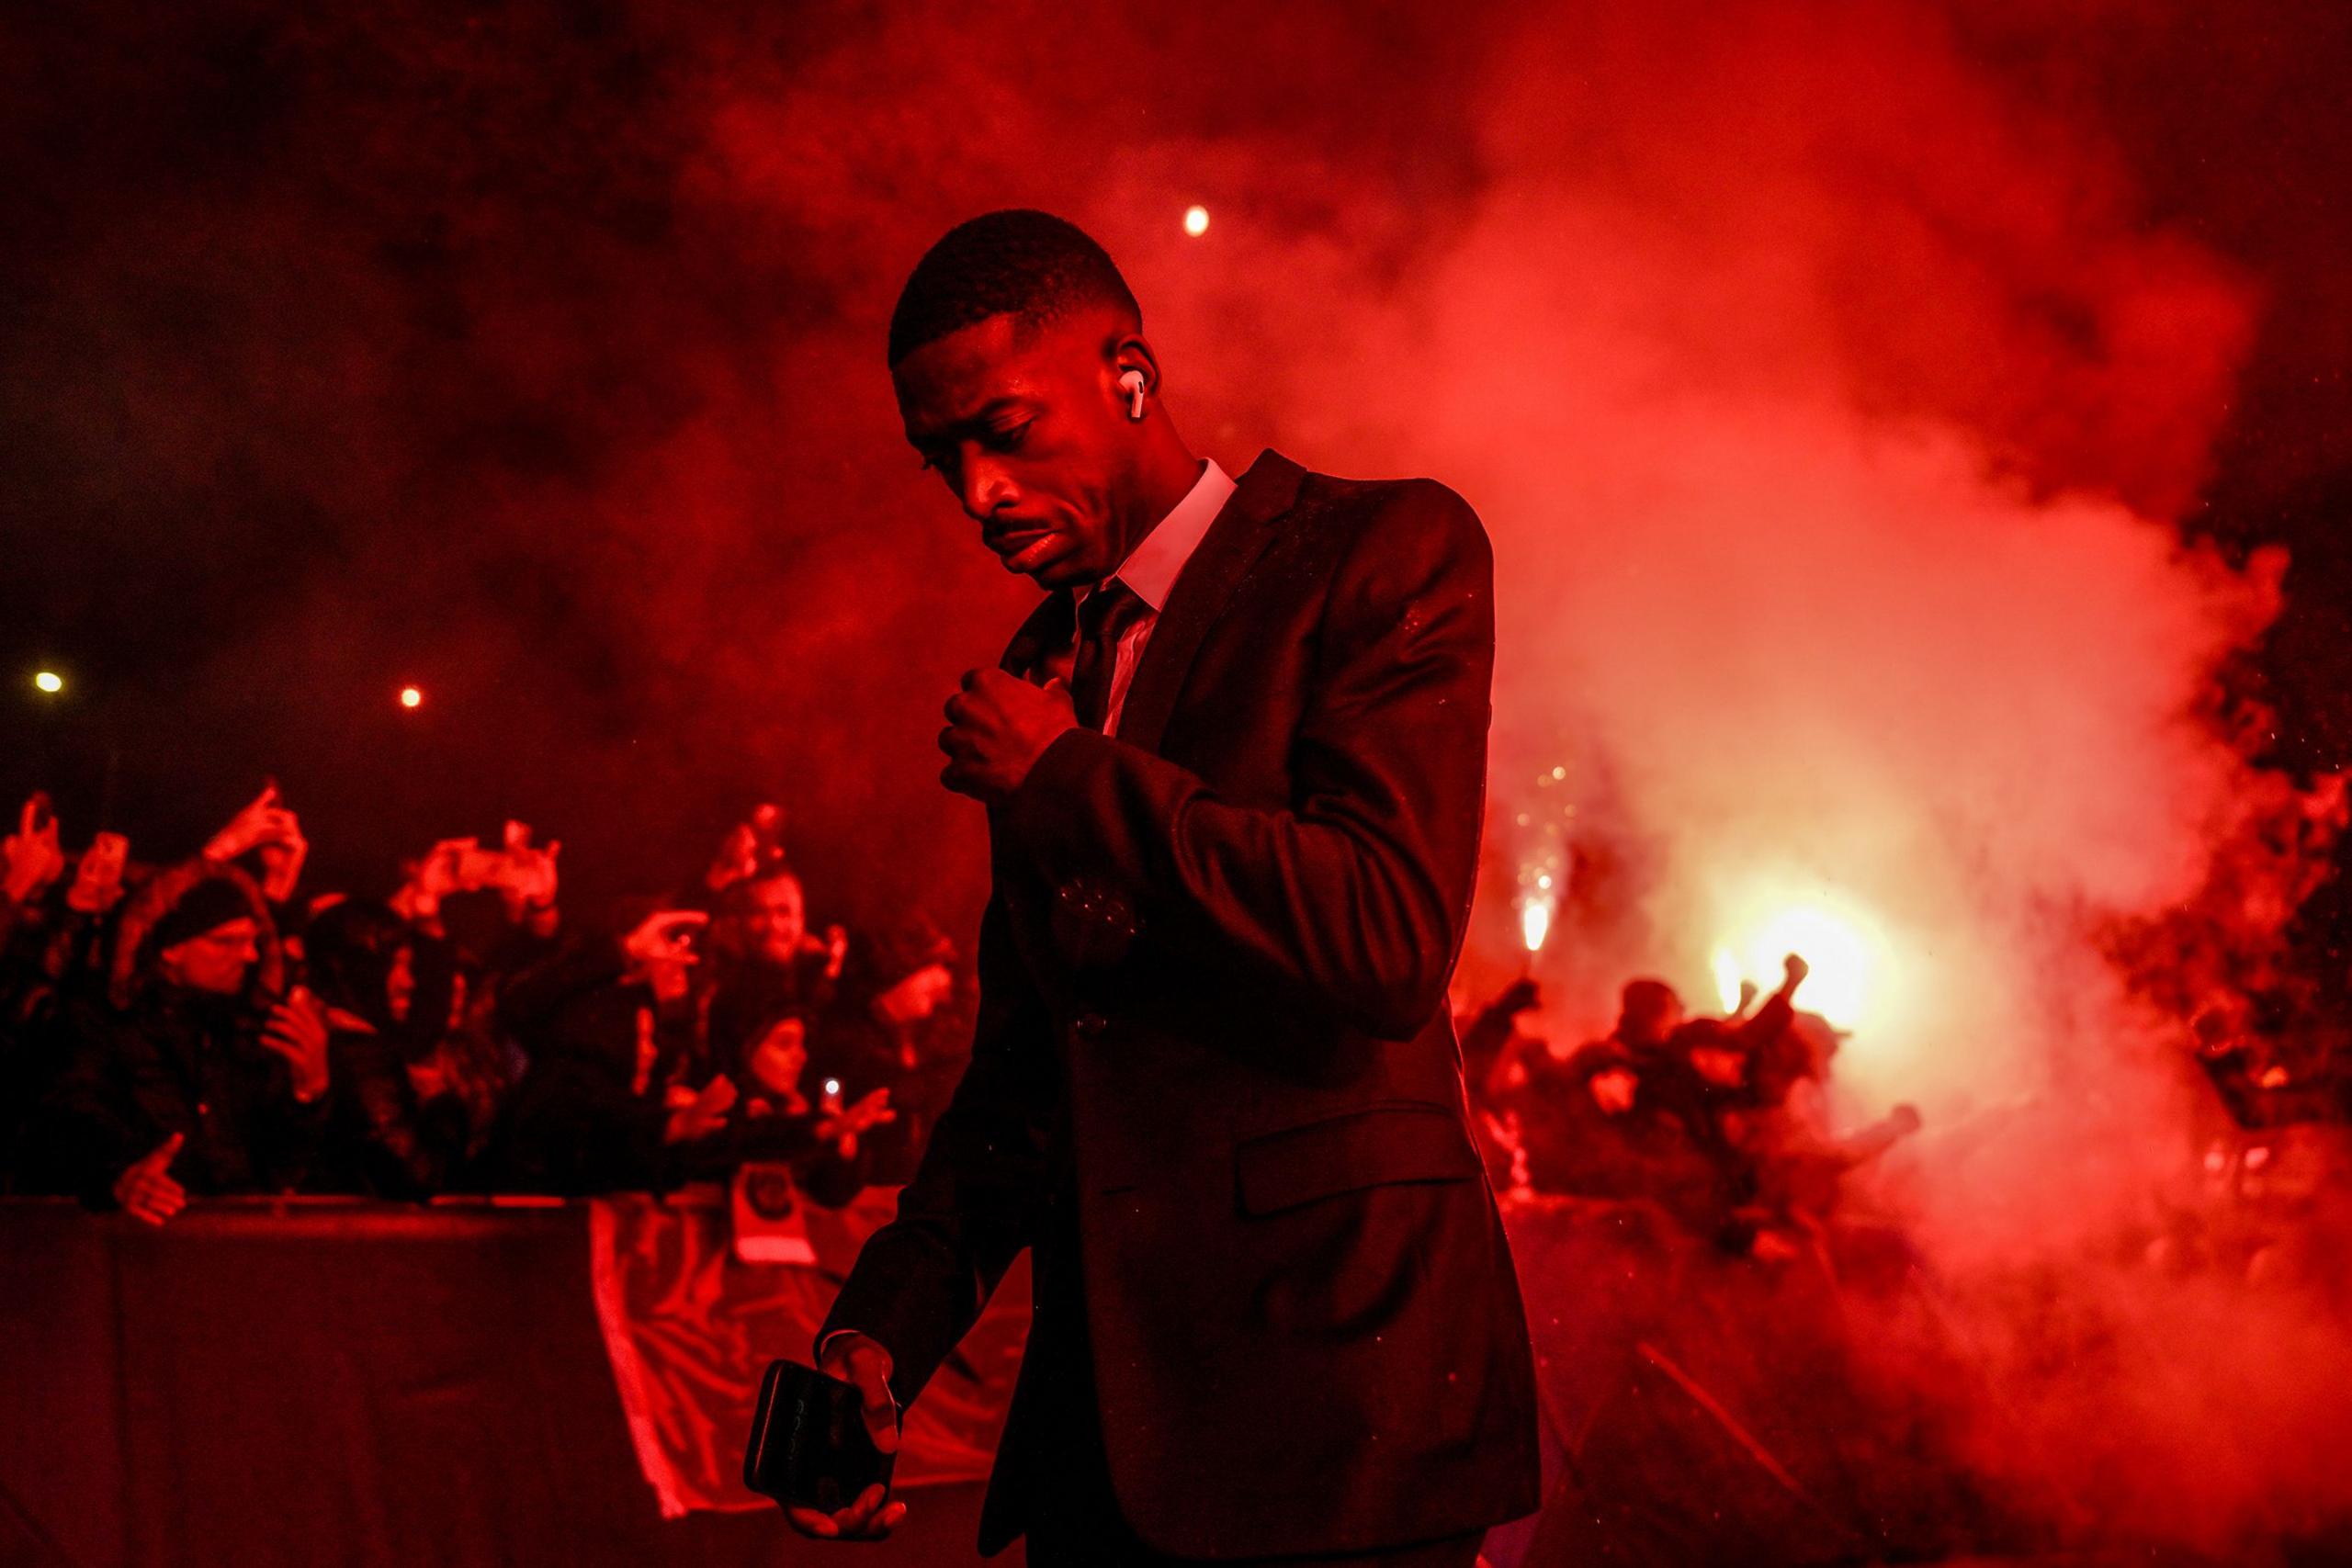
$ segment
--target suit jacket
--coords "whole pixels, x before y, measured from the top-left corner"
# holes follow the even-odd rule
[[[1071,1191],[1102,1440],[1122,1515],[1158,1551],[1196,1558],[1363,1551],[1471,1530],[1533,1511],[1540,1502],[1532,1366],[1515,1274],[1469,1124],[1446,990],[1471,900],[1482,820],[1493,642],[1490,549],[1474,512],[1432,481],[1357,482],[1314,475],[1270,451],[1252,466],[1177,580],[1128,691],[1117,739],[1081,729],[1058,738],[990,819],[994,886],[978,944],[982,998],[972,1060],[890,1224],[869,1240],[822,1331],[858,1327],[891,1350],[900,1402],[914,1398],[1039,1225],[1046,1193]],[[1055,594],[1013,638],[1005,667],[1026,674],[1072,626],[1069,595]],[[982,1522],[981,1551],[991,1553],[1020,1528],[1001,1502],[1030,1387],[1023,1381]]]
[[[49,1179],[34,1184],[77,1193],[92,1203],[111,1204],[111,1187],[126,1168],[177,1133],[187,1139],[169,1171],[193,1196],[288,1191],[301,1186],[316,1160],[330,1112],[327,1096],[307,1106],[295,1099],[288,1063],[258,1043],[264,1015],[253,1000],[192,992],[159,982],[148,986],[126,1010],[115,1011],[93,998],[76,1011],[74,1043],[40,1115],[36,1167]]]

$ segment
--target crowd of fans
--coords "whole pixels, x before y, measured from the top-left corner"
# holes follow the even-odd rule
[[[560,847],[510,821],[498,846],[446,840],[407,865],[389,898],[302,889],[303,829],[270,786],[181,864],[136,864],[120,835],[103,833],[69,856],[45,799],[28,801],[0,855],[0,1190],[71,1194],[162,1224],[196,1195],[302,1192],[413,1200],[448,1193],[655,1191],[781,1165],[819,1201],[843,1201],[865,1183],[905,1179],[968,1050],[971,998],[951,942],[925,925],[864,937],[809,926],[806,888],[784,854],[781,811],[763,805],[673,890],[626,906],[607,931],[576,930],[559,906]],[[1842,1176],[1917,1125],[1905,1109],[1856,1139],[1830,1134],[1822,1093],[1840,1036],[1793,1000],[1807,970],[1792,954],[1781,989],[1724,1017],[1691,1017],[1663,981],[1634,980],[1610,1035],[1564,1053],[1519,1029],[1539,997],[1523,980],[1464,1024],[1463,1061],[1498,1188],[1655,1203],[1690,1232],[1757,1255],[1804,1244],[1829,1217]]]
[[[710,865],[625,910],[610,932],[578,930],[560,908],[560,846],[511,821],[494,849],[470,838],[439,842],[408,866],[390,898],[303,889],[307,840],[273,784],[184,863],[138,864],[121,836],[105,832],[71,856],[45,798],[28,801],[0,847],[0,1191],[75,1195],[161,1225],[196,1196],[252,1193],[353,1194],[414,1201],[446,1193],[657,1191],[755,1166],[786,1166],[810,1196],[839,1203],[866,1182],[903,1179],[968,1047],[970,1001],[951,942],[922,924],[863,937],[808,926],[807,891],[784,854],[781,811],[765,805],[727,834]]]
[[[1635,979],[1623,987],[1618,1022],[1608,1036],[1563,1053],[1518,1026],[1540,1000],[1533,982],[1521,979],[1467,1023],[1462,1033],[1464,1063],[1497,1188],[1655,1204],[1686,1231],[1739,1254],[1787,1257],[1818,1241],[1836,1207],[1843,1177],[1918,1128],[1917,1112],[1906,1106],[1857,1136],[1833,1134],[1824,1090],[1842,1035],[1819,1015],[1798,1010],[1793,998],[1809,971],[1801,956],[1792,954],[1781,987],[1759,1004],[1752,986],[1730,1017],[1690,1017],[1679,996],[1660,979]]]

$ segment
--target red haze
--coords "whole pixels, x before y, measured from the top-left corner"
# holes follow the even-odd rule
[[[2344,1340],[2291,1290],[2174,1289],[2083,1258],[2177,1170],[2197,1104],[2176,1033],[2108,961],[2111,931],[2199,891],[2249,768],[2206,719],[2215,672],[2276,611],[2276,559],[2240,573],[2180,541],[2262,303],[2250,279],[2150,215],[2098,125],[2040,107],[1964,48],[1934,5],[1661,4],[1634,6],[992,6],[982,23],[932,6],[381,7],[290,24],[259,12],[9,24],[47,63],[11,79],[1,122],[38,148],[9,263],[29,308],[4,341],[28,514],[52,519],[56,626],[134,627],[153,665],[124,680],[118,726],[157,755],[125,784],[162,821],[218,817],[265,767],[288,779],[322,845],[482,829],[511,811],[648,882],[698,852],[720,809],[773,792],[789,800],[818,899],[852,886],[967,919],[980,825],[933,785],[935,705],[963,668],[990,659],[1024,603],[898,440],[880,347],[890,298],[920,248],[952,220],[999,204],[1046,206],[1094,229],[1128,269],[1167,362],[1172,412],[1228,468],[1271,443],[1325,469],[1442,477],[1477,504],[1497,541],[1503,611],[1490,860],[1468,988],[1516,969],[1519,870],[1547,852],[1577,870],[1543,962],[1559,1033],[1600,1028],[1617,981],[1652,970],[1706,999],[1717,947],[1745,964],[1785,907],[1826,906],[1867,965],[1842,1073],[1855,1115],[1907,1099],[1928,1117],[1900,1191],[1988,1355],[2022,1363],[2063,1319],[2108,1345],[2011,1385],[2035,1443],[1986,1457],[2168,1538],[2215,1545],[2345,1485],[2312,1458],[2342,1408]],[[373,695],[413,677],[433,703],[404,716]],[[2047,1269],[2031,1313],[1996,1285]],[[217,799],[178,803],[187,776],[220,777]]]

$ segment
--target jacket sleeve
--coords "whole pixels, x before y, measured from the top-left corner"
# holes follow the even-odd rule
[[[332,1067],[329,1095],[332,1107],[328,1137],[342,1175],[357,1177],[368,1192],[390,1199],[425,1199],[443,1190],[463,1153],[466,1130],[463,1109],[451,1095],[418,1105],[404,1080],[407,1071],[398,1054],[375,1035],[339,1034],[331,1042]]]
[[[1046,1011],[1015,949],[1002,908],[992,900],[983,919],[978,953],[982,995],[971,1060],[933,1130],[916,1174],[901,1193],[894,1219],[868,1239],[815,1340],[818,1354],[832,1333],[853,1328],[880,1342],[891,1353],[893,1393],[902,1406],[911,1402],[974,1322],[1008,1268],[1032,1239],[1044,1184],[1046,1140],[1057,1089]]]
[[[1754,1013],[1736,1026],[1735,1036],[1739,1048],[1751,1055],[1769,1049],[1792,1027],[1795,1016],[1792,1002],[1786,989],[1774,992]]]
[[[580,937],[561,944],[529,965],[512,974],[501,987],[495,1004],[496,1025],[506,1035],[527,1042],[568,1000],[621,976],[628,964],[618,943],[609,938]]]
[[[111,1204],[111,1187],[125,1168],[161,1142],[137,1115],[119,1071],[112,1020],[94,1005],[74,1009],[69,1026],[73,1034],[62,1068],[35,1116],[34,1142],[38,1190],[73,1193],[96,1205]]]
[[[1267,980],[1381,1038],[1411,1038],[1440,1008],[1471,902],[1483,812],[1493,649],[1492,563],[1486,534],[1471,509],[1443,486],[1421,480],[1402,486],[1367,518],[1335,571],[1317,636],[1315,671],[1291,756],[1293,795],[1286,807],[1271,809],[1224,799],[1187,769],[1088,729],[1065,732],[1040,758],[1006,808],[1015,836],[1054,883],[1099,878],[1130,897],[1148,934],[1205,962]]]

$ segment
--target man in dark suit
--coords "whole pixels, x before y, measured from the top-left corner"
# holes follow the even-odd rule
[[[984,1555],[1025,1532],[1033,1565],[1304,1561],[1469,1567],[1487,1527],[1538,1506],[1533,1372],[1512,1264],[1471,1134],[1445,991],[1471,900],[1481,825],[1493,641],[1490,551],[1473,511],[1434,481],[1353,482],[1316,475],[1269,451],[1236,482],[1187,449],[1159,399],[1161,369],[1111,259],[1076,228],[1038,212],[1001,212],[956,228],[919,263],[893,314],[889,358],[907,433],[1006,565],[1050,591],[997,668],[972,671],[947,706],[945,783],[989,806],[995,888],[980,932],[981,1010],[971,1063],[891,1224],[870,1239],[817,1340],[820,1367],[859,1386],[877,1443],[895,1445],[898,1408],[916,1397],[1023,1247],[1033,1248],[1036,1313],[979,1529]],[[807,1533],[885,1534],[905,1510],[875,1489],[835,1516],[794,1513]]]

